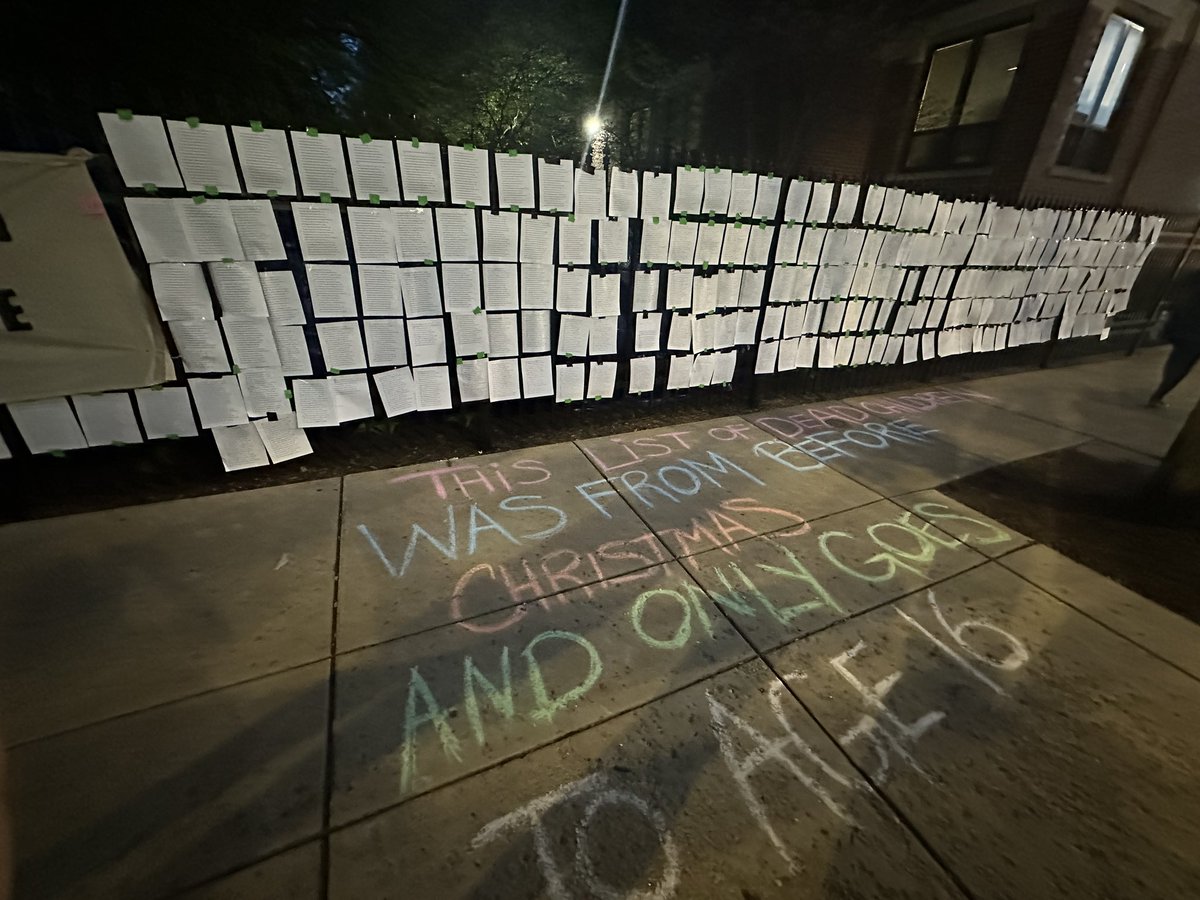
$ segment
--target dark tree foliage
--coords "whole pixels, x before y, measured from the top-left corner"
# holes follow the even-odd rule
[[[60,151],[73,145],[102,146],[94,112],[116,108],[229,123],[260,119],[267,125],[454,141],[565,157],[583,152],[582,120],[596,105],[619,0],[346,0],[216,0],[194,4],[91,4],[74,7],[19,0],[6,14],[6,57],[0,69],[0,148]],[[614,160],[631,165],[669,164],[680,160],[782,169],[804,157],[816,131],[846,115],[847,97],[871,103],[874,52],[902,5],[907,17],[946,2],[895,4],[849,0],[632,0],[603,108]]]

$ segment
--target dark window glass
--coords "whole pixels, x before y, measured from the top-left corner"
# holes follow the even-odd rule
[[[936,49],[932,55],[905,166],[911,170],[981,166],[990,162],[992,142],[1018,67],[1028,27],[1024,24]]]

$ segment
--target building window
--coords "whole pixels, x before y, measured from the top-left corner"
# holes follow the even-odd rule
[[[1106,24],[1082,87],[1058,159],[1059,165],[1102,173],[1108,171],[1116,146],[1118,128],[1114,116],[1127,89],[1134,64],[1145,38],[1145,28],[1120,16],[1112,15]]]
[[[981,166],[990,163],[993,139],[1018,67],[1028,28],[1027,23],[935,49],[931,58],[922,98],[915,121],[906,163],[908,170],[923,170]]]

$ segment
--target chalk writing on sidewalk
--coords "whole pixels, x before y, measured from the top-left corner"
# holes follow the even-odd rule
[[[825,662],[850,688],[865,710],[860,721],[837,740],[844,750],[861,740],[870,741],[879,762],[861,779],[827,742],[817,746],[802,737],[795,718],[805,715],[784,684],[801,685],[810,673],[792,672],[763,685],[772,715],[743,713],[736,701],[711,687],[705,693],[709,716],[709,736],[694,736],[691,741],[711,741],[751,818],[793,874],[801,870],[800,848],[789,845],[785,825],[799,818],[795,797],[780,793],[777,781],[769,794],[755,785],[755,777],[767,769],[783,770],[816,803],[813,809],[851,827],[861,827],[851,807],[869,801],[873,788],[883,784],[895,759],[928,778],[917,757],[915,745],[954,712],[937,708],[906,717],[890,703],[890,695],[908,672],[896,669],[875,680],[860,674],[859,661],[869,646],[859,639]],[[547,896],[554,898],[591,897],[667,900],[675,895],[684,863],[666,817],[654,804],[654,783],[635,784],[636,775],[618,780],[602,770],[542,794],[482,827],[470,843],[475,852],[506,838],[516,841],[531,835]],[[1020,669],[1030,658],[1024,642],[988,619],[973,617],[952,624],[930,589],[920,612],[893,608],[899,628],[930,644],[935,653],[969,675],[971,682],[1006,703],[1009,689],[999,679]],[[619,889],[597,874],[604,868],[620,871],[619,864],[605,868],[589,838],[589,829],[601,809],[621,822],[649,824],[658,845],[652,854],[655,870],[636,876],[650,887],[638,890]],[[971,635],[986,632],[992,640],[990,647],[1004,646],[999,654],[981,648]],[[684,611],[691,605],[679,592],[669,592]],[[702,758],[711,751],[688,748],[688,755]]]
[[[488,823],[477,833],[472,842],[472,849],[479,849],[510,833],[531,832],[539,866],[546,883],[546,893],[553,900],[569,900],[573,897],[586,896],[610,900],[665,900],[675,895],[679,879],[680,865],[677,846],[662,813],[638,794],[613,782],[605,773],[595,773],[561,786],[534,799],[517,809]],[[663,860],[661,872],[648,879],[655,884],[653,889],[628,892],[614,888],[599,876],[589,838],[589,829],[598,812],[603,809],[615,809],[649,823],[659,843]],[[572,859],[562,860],[560,847],[565,843],[552,834],[545,820],[548,813],[572,800],[587,801],[574,826],[574,853]],[[571,891],[572,876],[586,888],[584,892]]]
[[[783,703],[784,684],[775,678],[765,687],[782,734],[765,736],[709,693],[711,725],[723,758],[750,814],[786,863],[795,870],[795,858],[772,824],[767,805],[749,781],[756,771],[771,764],[782,766],[831,813],[844,821],[853,822],[840,797],[865,785],[844,777],[795,732]],[[869,684],[854,670],[855,660],[868,646],[860,639],[826,662],[858,697],[865,711],[859,721],[837,739],[844,749],[861,740],[869,741],[876,756],[876,765],[865,773],[875,786],[883,785],[888,777],[893,759],[898,759],[928,779],[916,755],[915,744],[950,715],[943,709],[928,710],[907,721],[888,702],[889,696],[906,673],[897,669]],[[1030,659],[1025,643],[990,620],[974,617],[951,625],[931,589],[925,599],[936,626],[931,629],[900,607],[892,607],[899,620],[931,643],[933,647],[982,686],[1004,698],[1008,691],[988,670],[1012,674]],[[1008,646],[1004,656],[995,656],[977,647],[968,637],[973,632],[987,632]],[[731,736],[734,729],[751,739],[756,749],[738,757]],[[808,672],[791,672],[782,677],[793,684],[807,680]]]

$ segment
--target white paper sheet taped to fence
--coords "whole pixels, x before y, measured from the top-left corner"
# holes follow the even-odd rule
[[[123,253],[86,168],[86,155],[58,156],[46,154],[0,153],[0,312],[0,403],[147,386],[174,378],[174,372],[153,305]]]

